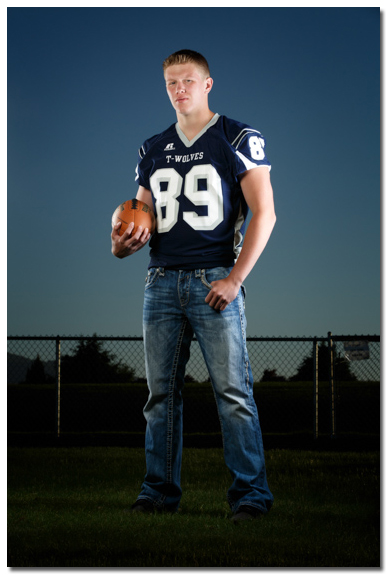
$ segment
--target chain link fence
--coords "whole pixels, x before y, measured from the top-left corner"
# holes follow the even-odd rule
[[[129,445],[140,445],[144,442],[145,423],[142,411],[148,395],[144,366],[143,341],[141,337],[8,337],[8,436],[10,441],[41,441],[42,437],[60,439],[93,438],[94,442],[119,442]],[[355,441],[368,438],[378,442],[380,427],[380,336],[333,336],[330,332],[327,338],[270,338],[248,337],[247,342],[254,379],[254,394],[258,407],[264,439],[268,445],[273,438],[295,438],[346,437]],[[198,342],[194,339],[186,371],[184,397],[184,431],[186,443],[200,445],[220,444],[221,439],[219,422],[209,375]]]

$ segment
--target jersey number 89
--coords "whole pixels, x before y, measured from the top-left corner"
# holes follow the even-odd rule
[[[177,223],[180,204],[177,200],[183,189],[183,193],[195,206],[208,206],[207,215],[200,216],[194,211],[183,211],[183,220],[196,230],[213,230],[223,221],[223,199],[221,178],[212,164],[194,165],[184,178],[173,168],[164,168],[156,170],[150,179],[150,185],[156,201],[155,205],[157,214],[158,233],[166,233]],[[206,181],[206,189],[199,189],[199,180]]]

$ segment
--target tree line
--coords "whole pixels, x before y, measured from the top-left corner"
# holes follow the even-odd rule
[[[61,383],[97,383],[105,384],[114,383],[132,383],[135,379],[135,370],[116,358],[116,355],[104,349],[102,342],[97,339],[87,339],[81,338],[73,353],[62,356],[61,361]],[[265,369],[260,382],[286,382],[311,381],[313,377],[314,362],[313,350],[310,355],[306,356],[301,362],[295,374],[288,378],[278,373],[277,369]],[[29,368],[26,375],[25,383],[31,384],[54,383],[54,377],[46,374],[43,363],[38,355]],[[321,342],[318,348],[318,374],[319,380],[324,381],[329,379],[330,369],[330,354],[326,342]],[[334,354],[335,358],[334,365],[335,371],[340,370],[342,381],[356,381],[357,379],[350,369],[349,363]],[[190,375],[186,375],[185,382],[195,381]]]
[[[61,383],[95,383],[99,384],[118,383],[129,383],[134,381],[135,374],[135,370],[122,362],[122,360],[117,361],[116,355],[103,348],[102,342],[97,339],[91,339],[81,338],[72,354],[63,355],[61,358]],[[25,384],[33,384],[52,383],[55,381],[54,377],[45,373],[44,364],[41,360],[38,354],[36,358],[32,363],[26,374]]]
[[[314,350],[310,355],[306,356],[299,365],[295,374],[287,378],[277,373],[277,369],[265,369],[260,382],[287,382],[312,381],[314,369]],[[331,364],[330,351],[325,341],[318,346],[318,379],[321,381],[328,381],[330,377]],[[357,381],[357,377],[351,371],[349,363],[336,354],[334,345],[334,373],[340,373],[341,381]]]

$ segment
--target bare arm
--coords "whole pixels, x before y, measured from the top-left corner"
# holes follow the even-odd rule
[[[257,262],[269,239],[276,221],[272,186],[270,180],[269,170],[263,166],[248,171],[243,174],[241,181],[241,187],[245,198],[252,213],[252,217],[247,229],[242,249],[236,263],[228,277],[223,280],[212,282],[213,289],[209,293],[205,300],[210,306],[222,311],[234,300],[243,282]]]
[[[135,253],[146,245],[150,237],[150,234],[148,228],[143,229],[140,225],[133,237],[130,237],[135,224],[132,221],[121,237],[119,233],[121,223],[116,224],[113,228],[111,236],[112,244],[112,254],[121,259],[131,255]],[[146,203],[151,209],[153,205],[151,192],[144,187],[140,186],[136,195],[136,198]]]

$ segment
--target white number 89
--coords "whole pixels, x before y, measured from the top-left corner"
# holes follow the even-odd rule
[[[177,199],[181,193],[183,186],[183,194],[196,206],[207,206],[208,215],[199,216],[195,211],[185,211],[182,216],[184,221],[195,230],[214,230],[223,220],[223,199],[221,179],[216,170],[211,164],[196,165],[186,174],[185,181],[174,168],[165,168],[156,170],[150,179],[151,188],[156,200],[157,224],[159,233],[166,233],[178,222],[179,204]],[[199,190],[199,180],[206,181],[206,189]]]
[[[263,139],[258,137],[259,136],[251,136],[249,139],[249,145],[252,158],[257,159],[255,160],[260,160],[264,159],[265,156],[264,151],[264,141]]]

